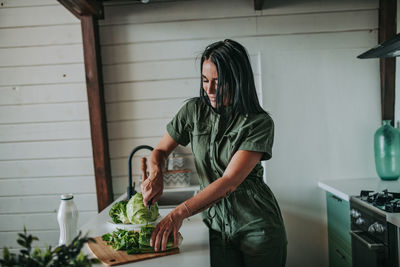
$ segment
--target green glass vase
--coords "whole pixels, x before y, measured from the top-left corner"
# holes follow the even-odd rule
[[[390,120],[384,120],[381,127],[375,132],[374,139],[374,149],[376,170],[379,177],[383,180],[397,180],[400,175],[400,132],[396,129],[390,125]]]

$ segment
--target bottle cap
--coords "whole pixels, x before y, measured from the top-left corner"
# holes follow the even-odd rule
[[[61,196],[61,200],[69,200],[73,199],[73,195],[71,194],[64,194],[62,195]]]

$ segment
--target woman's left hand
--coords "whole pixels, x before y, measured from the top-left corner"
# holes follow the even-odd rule
[[[162,220],[158,223],[152,233],[150,241],[150,245],[154,248],[155,251],[162,251],[166,250],[168,237],[172,232],[174,239],[174,247],[177,247],[179,239],[178,236],[178,232],[180,228],[185,217],[180,214],[182,214],[179,210],[179,206],[173,210]]]

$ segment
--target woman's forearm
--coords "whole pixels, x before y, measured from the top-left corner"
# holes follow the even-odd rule
[[[234,180],[227,177],[221,177],[209,185],[193,197],[181,204],[176,208],[179,213],[186,218],[196,214],[210,207],[215,204],[235,190],[240,183],[235,182]]]
[[[233,192],[244,180],[259,161],[261,159],[262,153],[249,151],[240,150],[235,153],[227,167],[222,177],[213,182],[206,187],[195,196],[186,201],[177,207],[177,212],[185,217],[189,217],[202,211],[208,208]]]
[[[161,174],[164,167],[165,162],[168,156],[165,151],[155,148],[151,154],[148,161],[149,165],[149,170],[152,178],[153,177],[158,177],[158,174]]]
[[[164,168],[165,162],[167,159],[169,155],[178,145],[169,135],[167,132],[161,139],[160,141],[154,149],[149,158],[148,164],[149,164],[150,177],[158,177],[162,176],[162,171]]]

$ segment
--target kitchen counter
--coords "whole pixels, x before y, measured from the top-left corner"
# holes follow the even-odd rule
[[[160,266],[166,267],[185,266],[197,267],[209,266],[209,249],[208,228],[203,224],[200,213],[187,219],[185,219],[180,230],[183,237],[183,241],[180,247],[180,253],[176,254],[142,261],[134,263],[127,263],[122,266],[139,266],[143,267]],[[100,236],[106,233],[114,231],[111,225],[107,223],[110,219],[108,214],[112,204],[126,198],[126,194],[124,194],[80,228],[83,234],[89,232],[89,236],[93,237]],[[161,216],[163,217],[169,213],[172,209],[164,209],[160,208],[159,211]],[[85,248],[85,253],[90,253],[87,248]]]
[[[400,180],[392,181],[384,181],[377,177],[375,178],[346,179],[334,180],[327,180],[318,182],[318,186],[324,190],[333,194],[341,198],[346,201],[349,201],[351,196],[356,196],[360,194],[361,190],[366,190],[381,191],[387,188],[389,192],[400,192]],[[400,213],[386,213],[387,221],[399,227],[400,227]]]

